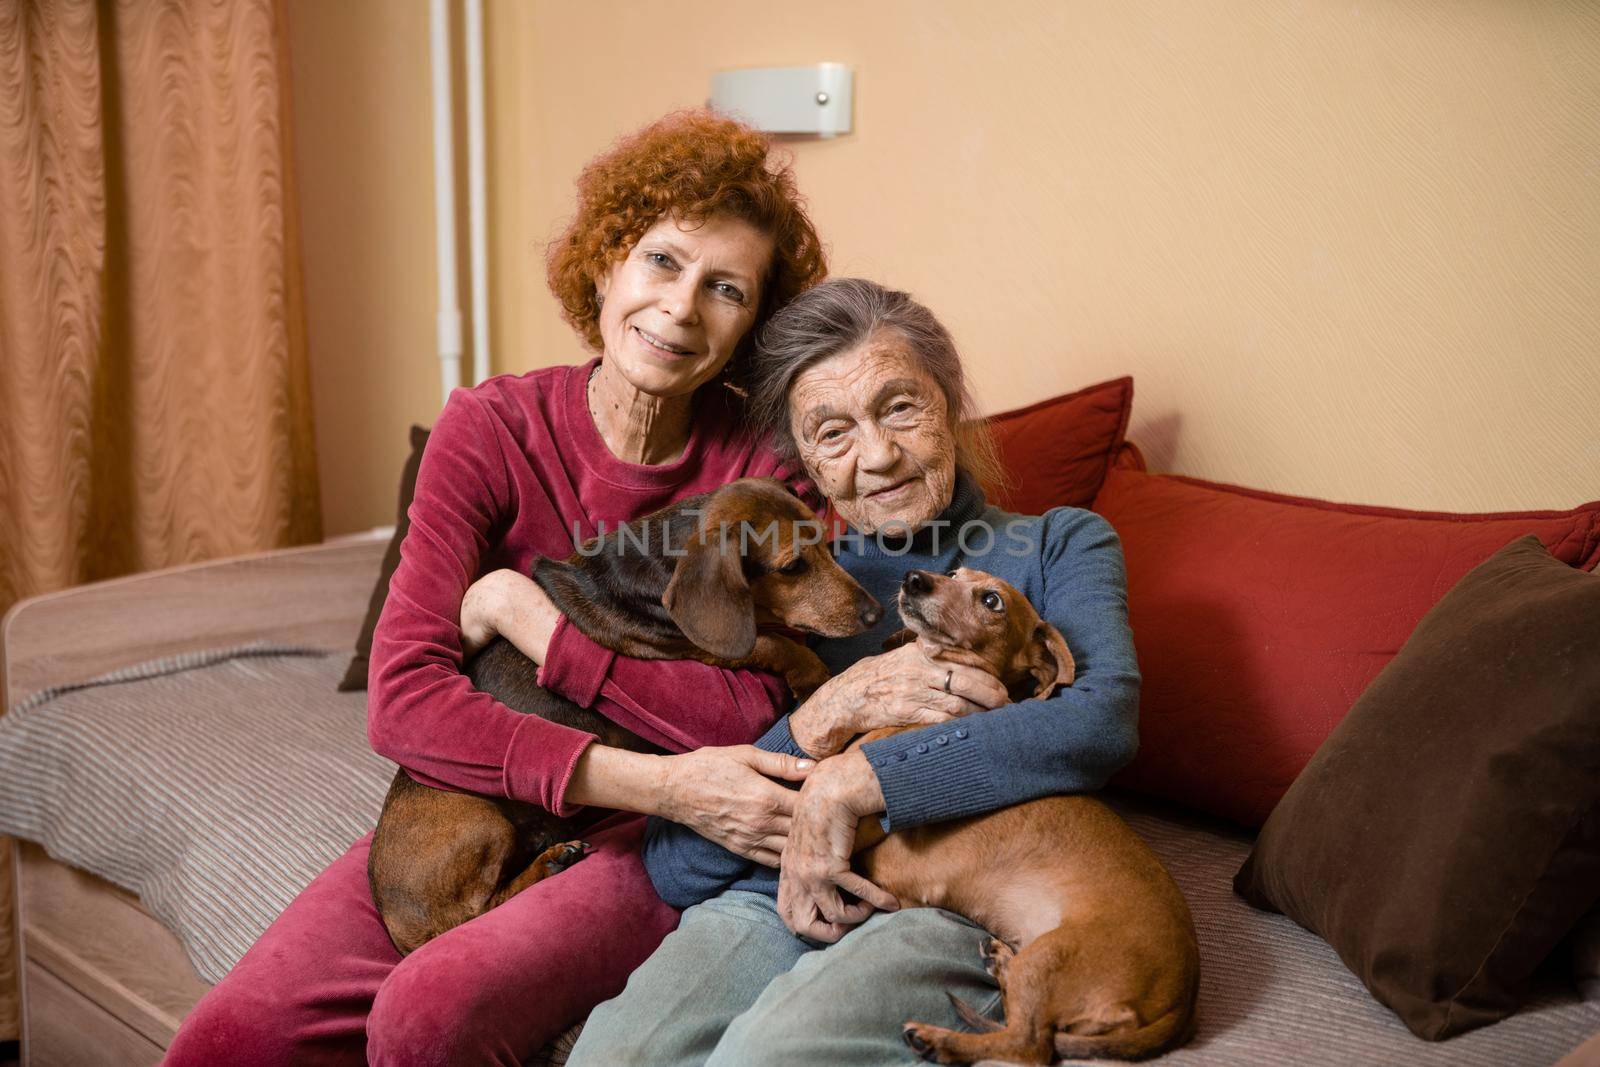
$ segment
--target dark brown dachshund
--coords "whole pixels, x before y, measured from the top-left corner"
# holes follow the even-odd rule
[[[885,837],[876,819],[864,820],[856,841],[862,874],[909,906],[938,906],[965,916],[994,934],[979,949],[1002,991],[1006,1023],[998,1025],[951,997],[964,1020],[980,1033],[964,1033],[916,1022],[905,1023],[904,1038],[915,1052],[938,1063],[961,1064],[990,1059],[1045,1065],[1059,1058],[1142,1058],[1181,1044],[1192,1035],[1199,976],[1199,952],[1186,899],[1152,851],[1116,814],[1092,796],[1044,797],[981,816],[911,828]],[[1073,681],[1075,664],[1063,638],[1014,587],[988,574],[963,568],[946,577],[912,570],[900,588],[899,608],[908,628],[901,640],[917,639],[933,659],[979,667],[999,677],[1014,699],[1045,695]],[[862,742],[900,731],[889,729],[867,734]]]
[[[540,558],[531,575],[569,621],[593,640],[626,656],[651,659],[693,659],[729,668],[758,668],[781,674],[796,692],[807,693],[828,678],[816,654],[784,636],[758,631],[758,621],[831,637],[858,634],[878,621],[882,609],[830,556],[812,511],[774,479],[745,479],[685,500],[616,530],[562,562]],[[401,769],[391,784],[371,847],[368,874],[375,902],[393,942],[403,955],[583,857],[581,830],[607,812],[589,811],[575,819],[558,818],[539,806],[508,799],[434,789],[417,783]],[[504,638],[496,638],[466,667],[473,684],[514,710],[594,733],[603,744],[640,751],[660,751],[630,731],[535,684],[537,667]]]

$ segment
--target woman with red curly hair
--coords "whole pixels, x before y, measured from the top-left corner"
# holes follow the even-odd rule
[[[773,721],[788,693],[771,675],[617,656],[570,627],[527,575],[536,555],[565,559],[578,540],[742,476],[795,476],[743,422],[737,393],[754,332],[775,308],[824,277],[824,255],[786,167],[776,164],[762,135],[707,111],[672,114],[622,140],[582,171],[575,219],[550,248],[547,277],[568,322],[599,356],[584,363],[501,377],[452,393],[430,437],[419,471],[408,534],[374,638],[369,675],[369,736],[375,750],[425,784],[536,803],[562,815],[582,805],[664,816],[753,859],[776,865],[795,794],[772,780],[804,777],[800,760],[747,745]],[[658,898],[640,863],[641,815],[619,813],[585,834],[593,850],[582,861],[401,958],[374,908],[366,873],[370,834],[316,878],[187,1018],[168,1052],[167,1064],[518,1064],[609,996],[677,923],[677,913]],[[476,641],[499,631],[540,665],[538,682],[680,755],[648,756],[602,746],[592,735],[514,712],[472,687],[463,673],[462,617],[470,615]]]

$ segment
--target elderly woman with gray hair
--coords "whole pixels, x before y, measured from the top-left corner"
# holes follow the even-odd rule
[[[1000,683],[979,669],[929,661],[915,642],[880,655],[884,640],[901,625],[892,611],[868,634],[815,643],[834,677],[758,742],[759,747],[819,760],[800,790],[777,871],[746,860],[673,823],[654,820],[645,845],[646,867],[663,899],[685,910],[678,928],[631,978],[621,996],[596,1008],[569,1062],[576,1067],[620,1065],[881,1064],[914,1058],[900,1039],[907,1018],[963,1030],[947,992],[995,1015],[1001,999],[979,956],[979,928],[948,911],[907,906],[851,870],[850,853],[859,819],[880,818],[888,831],[984,813],[1044,795],[1098,790],[1135,752],[1139,676],[1126,615],[1125,573],[1119,541],[1107,522],[1086,510],[1057,508],[1040,517],[1013,516],[985,503],[978,481],[993,470],[995,452],[975,414],[954,343],[936,317],[906,294],[859,279],[838,279],[808,290],[775,315],[763,331],[752,380],[752,409],[782,449],[798,460],[851,530],[839,543],[839,561],[880,602],[889,604],[908,569],[946,572],[963,565],[992,573],[1015,585],[1065,637],[1078,665],[1075,684],[1050,696],[1011,703]],[[920,726],[846,751],[849,740],[876,727]]]

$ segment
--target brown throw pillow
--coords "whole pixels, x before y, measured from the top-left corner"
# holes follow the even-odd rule
[[[366,616],[356,643],[356,648],[345,675],[337,687],[338,691],[366,690],[367,686],[369,660],[374,631],[386,599],[390,580],[400,561],[400,547],[409,529],[409,507],[412,501],[421,461],[430,430],[414,424],[410,430],[411,451],[402,472],[395,530],[384,555],[378,580],[370,597]]]
[[[1270,816],[1233,885],[1257,907],[1280,911],[1327,940],[1356,975],[1420,1037],[1436,1040],[1498,1020],[1514,1012],[1530,975],[1600,896],[1600,576],[1560,563],[1532,536],[1511,543],[1463,577],[1431,611],[1319,749]]]

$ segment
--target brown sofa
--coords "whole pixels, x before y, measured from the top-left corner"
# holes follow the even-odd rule
[[[44,752],[72,740],[57,782],[41,780],[31,809],[40,842],[15,843],[26,1064],[154,1064],[187,1010],[290,895],[374,819],[390,769],[364,746],[364,693],[335,693],[379,566],[385,541],[369,537],[152,573],[36,598],[15,606],[2,625],[7,704],[125,668],[156,664],[24,705],[31,738]],[[1154,802],[1116,795],[1114,802],[1168,863],[1194,908],[1204,960],[1199,1032],[1195,1042],[1165,1058],[1173,1064],[1551,1064],[1600,1032],[1600,1000],[1587,1000],[1553,979],[1522,1012],[1504,1022],[1437,1044],[1420,1041],[1369,995],[1325,943],[1281,916],[1255,911],[1232,893],[1231,878],[1250,849],[1251,836],[1237,827]],[[267,843],[274,875],[226,881],[242,867],[262,865],[261,847],[230,838],[233,815],[208,816],[207,797],[250,787],[249,776],[262,772],[280,781],[346,779],[337,793],[311,791],[293,802],[317,830],[284,828],[284,841]],[[104,819],[124,818],[141,843],[127,855],[87,840],[58,809],[99,789]],[[186,760],[234,766],[163,741],[176,705],[186,701],[219,752],[251,752],[231,779]],[[206,703],[203,680],[216,671],[236,672],[228,686],[258,684],[282,695],[232,719]],[[200,901],[178,899],[196,889],[164,870],[135,869],[161,847],[208,857]],[[169,841],[171,827],[149,824],[182,817],[201,840]],[[115,746],[115,760],[96,760],[96,746]],[[44,758],[33,755],[28,773],[46,774]],[[219,896],[232,897],[212,915],[202,914]],[[147,797],[177,798],[145,807]]]

